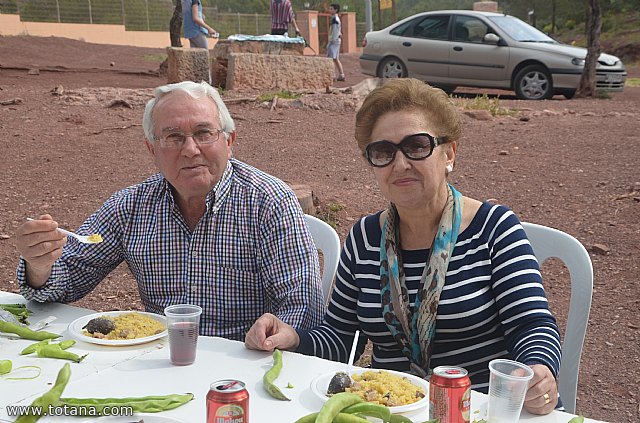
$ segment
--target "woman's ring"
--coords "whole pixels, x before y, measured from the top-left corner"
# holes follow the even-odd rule
[[[551,402],[550,397],[548,393],[545,393],[543,396],[543,397],[545,401],[545,405],[550,403]]]

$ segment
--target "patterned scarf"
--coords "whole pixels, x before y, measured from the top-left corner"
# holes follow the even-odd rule
[[[412,371],[422,377],[428,375],[435,334],[437,308],[444,283],[449,260],[457,240],[461,222],[462,210],[462,195],[448,183],[448,196],[421,280],[414,308],[410,308],[401,254],[398,224],[399,218],[395,205],[391,202],[383,225],[384,243],[380,249],[380,275],[381,301],[384,319],[392,335],[410,362]]]

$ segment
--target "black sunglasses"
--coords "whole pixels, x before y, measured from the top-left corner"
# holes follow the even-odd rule
[[[378,141],[368,144],[365,150],[365,156],[370,164],[375,167],[385,167],[392,163],[395,159],[397,151],[400,150],[408,159],[417,161],[426,159],[431,155],[435,147],[440,144],[446,142],[446,138],[440,137],[434,137],[427,133],[419,133],[404,137],[398,144],[385,140]]]

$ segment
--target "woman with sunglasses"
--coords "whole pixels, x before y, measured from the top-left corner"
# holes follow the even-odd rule
[[[356,138],[382,193],[390,203],[388,209],[365,217],[353,226],[345,242],[330,303],[322,325],[309,331],[295,330],[271,315],[263,315],[251,328],[244,340],[248,348],[268,350],[279,348],[346,362],[356,329],[361,331],[359,353],[363,351],[366,339],[373,343],[372,367],[410,372],[425,377],[434,368],[441,365],[461,366],[468,370],[473,389],[486,392],[488,388],[488,362],[496,358],[510,358],[532,366],[534,373],[525,401],[524,409],[537,414],[548,414],[558,403],[556,376],[560,365],[561,346],[557,324],[548,307],[537,261],[519,220],[509,208],[462,196],[447,180],[454,167],[461,126],[457,109],[443,92],[414,79],[396,79],[369,93],[356,117]]]

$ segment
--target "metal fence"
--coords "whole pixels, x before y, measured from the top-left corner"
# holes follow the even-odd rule
[[[13,14],[19,14],[22,21],[70,23],[105,24],[117,24],[124,25],[127,30],[146,31],[168,31],[174,8],[173,0],[0,0],[0,13]],[[206,22],[220,33],[224,37],[235,34],[260,35],[270,33],[271,20],[269,14],[221,13],[214,7],[206,7],[202,8]],[[362,38],[360,32],[357,33],[360,41]],[[358,24],[358,31],[362,25]]]

